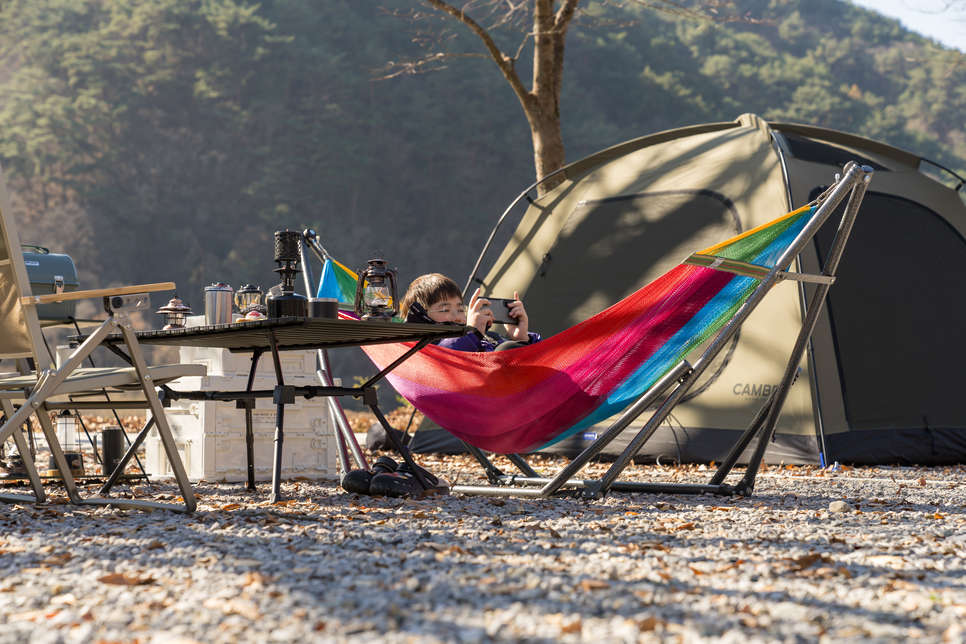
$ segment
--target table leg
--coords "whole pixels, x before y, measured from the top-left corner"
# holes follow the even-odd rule
[[[286,402],[294,402],[294,388],[284,386],[284,380],[276,338],[274,332],[270,328],[268,336],[269,343],[271,350],[277,383],[274,395],[274,401],[276,405],[276,423],[274,441],[274,459],[272,481],[272,490],[271,503],[282,501],[280,491],[283,441],[284,435],[284,406]]]
[[[255,400],[247,400],[245,401],[246,445],[247,471],[247,489],[251,491],[256,490],[255,479],[254,456],[254,442],[252,405]]]
[[[282,455],[284,432],[283,428],[284,424],[284,403],[279,402],[276,407],[276,422],[274,440],[274,459],[272,479],[272,489],[271,502],[274,503],[281,501],[280,485],[282,461]]]
[[[247,479],[247,489],[252,491],[256,490],[255,479],[254,456],[254,441],[252,409],[256,401],[252,398],[245,401],[246,439]],[[252,355],[250,370],[247,381],[246,392],[251,392],[253,388],[254,379],[257,368],[258,362],[262,354],[262,350],[255,350]]]

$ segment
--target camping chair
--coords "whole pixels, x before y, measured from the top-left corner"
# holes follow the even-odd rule
[[[174,289],[173,282],[95,290],[58,293],[36,296],[32,294],[3,178],[0,172],[0,358],[15,358],[19,374],[0,376],[0,401],[6,418],[0,428],[0,445],[13,438],[24,462],[34,496],[0,493],[0,500],[17,503],[46,501],[45,492],[21,428],[34,415],[43,432],[71,503],[194,512],[196,500],[180,458],[155,387],[178,377],[204,375],[206,371],[203,365],[147,365],[129,318],[130,312],[147,308],[150,303],[146,293]],[[142,408],[150,410],[150,417],[130,449],[135,449],[153,426],[157,429],[183,499],[183,505],[124,499],[81,497],[49,416],[50,411],[66,409],[102,409],[106,408]],[[102,297],[108,318],[57,367],[46,349],[36,309],[37,304]],[[82,368],[81,363],[112,333],[121,333],[133,365],[126,367]],[[140,390],[145,397],[136,401],[60,401],[64,396],[88,393],[101,394],[104,389],[115,391]],[[14,401],[21,401],[18,410]]]
[[[610,490],[732,494],[750,494],[766,448],[831,285],[873,170],[849,163],[833,185],[814,202],[766,224],[693,255],[661,277],[601,313],[539,343],[504,352],[469,353],[428,346],[388,377],[393,387],[429,418],[461,439],[484,468],[491,486],[454,486],[452,491],[470,494],[538,496],[567,492],[597,498]],[[804,282],[811,293],[802,326],[780,383],[707,484],[658,484],[617,481],[617,477],[691,388],[773,286],[786,279]],[[590,445],[552,479],[539,476],[520,455],[580,432],[624,410],[620,417]],[[790,265],[848,194],[849,198],[821,274],[814,275],[789,272]],[[573,476],[649,407],[658,404],[655,411],[599,481],[579,480]],[[756,435],[758,440],[742,480],[735,486],[723,482]],[[523,475],[506,475],[490,462],[482,450],[509,455]],[[385,345],[364,348],[377,366],[389,363],[404,347]],[[693,366],[684,357],[704,346]]]

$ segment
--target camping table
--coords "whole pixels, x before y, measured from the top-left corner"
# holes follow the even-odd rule
[[[251,412],[255,399],[271,397],[276,406],[276,419],[271,501],[281,501],[280,488],[285,405],[294,403],[297,395],[307,398],[318,396],[351,396],[360,398],[373,412],[401,456],[410,466],[424,490],[431,487],[416,467],[407,448],[401,443],[378,406],[375,385],[400,364],[428,344],[440,339],[462,335],[466,329],[462,326],[296,317],[271,319],[178,329],[137,332],[137,338],[141,344],[224,348],[234,352],[253,353],[246,391],[177,391],[164,384],[159,395],[163,401],[180,399],[199,400],[234,401],[246,410],[246,440],[249,489],[254,489],[254,441]],[[359,386],[293,386],[284,384],[279,351],[325,349],[397,342],[416,342],[412,347],[391,364]],[[276,385],[272,390],[252,390],[254,377],[260,355],[270,351],[274,362]],[[139,445],[139,441],[132,445],[102,489],[102,494],[109,490]],[[119,346],[122,338],[108,337],[105,344],[127,360]]]

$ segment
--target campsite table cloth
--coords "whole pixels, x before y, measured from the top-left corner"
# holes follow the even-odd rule
[[[272,502],[280,500],[280,480],[284,431],[284,405],[294,403],[296,396],[360,396],[390,433],[384,417],[378,409],[374,385],[405,360],[431,342],[465,333],[465,327],[460,326],[318,318],[287,317],[180,329],[143,331],[136,333],[141,344],[220,348],[254,354],[246,391],[217,391],[183,392],[162,385],[162,395],[169,399],[186,399],[234,401],[246,409],[246,441],[249,488],[254,489],[254,452],[251,410],[256,398],[272,398],[276,406],[276,427],[272,487]],[[398,359],[361,385],[353,387],[329,386],[292,386],[284,384],[278,352],[288,350],[326,349],[397,342],[414,342],[412,348]],[[252,390],[252,384],[259,357],[266,352],[271,353],[275,362],[276,386],[271,390]],[[107,344],[116,348],[123,340],[119,337],[108,337]],[[411,456],[403,446],[398,446],[402,457],[411,464]]]

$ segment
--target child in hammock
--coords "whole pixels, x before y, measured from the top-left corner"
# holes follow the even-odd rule
[[[487,299],[480,297],[480,288],[474,292],[467,307],[463,305],[461,291],[454,281],[438,272],[420,276],[411,283],[401,302],[401,315],[409,322],[441,324],[459,324],[474,327],[471,331],[460,337],[443,339],[438,342],[439,346],[462,351],[483,352],[508,349],[533,343],[541,339],[539,334],[528,330],[528,315],[516,292],[507,315],[516,321],[516,325],[508,325],[509,338],[504,338],[489,330],[494,318]]]

